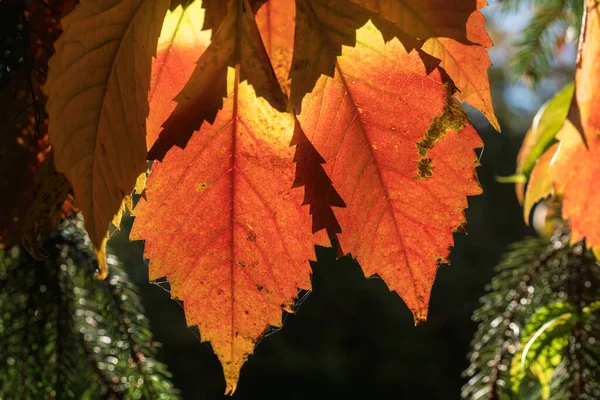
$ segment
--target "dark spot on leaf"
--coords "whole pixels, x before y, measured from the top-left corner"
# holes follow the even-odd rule
[[[468,119],[466,114],[459,103],[452,97],[456,89],[450,80],[443,85],[446,89],[446,105],[442,114],[435,117],[426,132],[424,136],[416,145],[421,158],[418,162],[417,168],[418,174],[414,179],[426,179],[433,176],[433,167],[431,164],[431,158],[427,157],[429,151],[433,149],[436,142],[443,138],[449,131],[460,132],[464,127]]]

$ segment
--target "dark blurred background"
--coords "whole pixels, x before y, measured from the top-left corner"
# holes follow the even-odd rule
[[[513,75],[508,65],[515,50],[513,45],[531,14],[526,6],[514,14],[504,15],[493,3],[483,11],[488,19],[487,27],[496,46],[489,51],[494,66],[489,70],[495,107],[503,130],[501,134],[494,131],[480,114],[467,106],[473,122],[485,144],[478,173],[485,194],[469,199],[469,207],[466,211],[468,234],[456,234],[451,256],[451,266],[441,266],[433,289],[428,323],[415,328],[411,314],[400,298],[377,276],[366,280],[358,264],[348,256],[336,261],[331,249],[317,248],[317,262],[313,263],[313,292],[303,297],[295,315],[285,315],[284,328],[269,333],[243,367],[239,384],[233,399],[283,399],[330,398],[341,396],[375,399],[458,399],[464,380],[460,375],[467,366],[467,354],[476,326],[471,317],[500,257],[509,244],[536,233],[524,224],[521,209],[516,199],[513,185],[498,183],[494,178],[514,174],[515,159],[523,137],[537,109],[556,91],[572,79],[576,47],[567,40],[556,53],[550,72],[534,89]],[[184,399],[222,399],[225,385],[220,364],[208,344],[200,343],[198,329],[186,327],[182,306],[170,298],[168,286],[148,283],[147,264],[142,258],[143,242],[128,243],[132,217],[123,222],[124,228],[113,235],[109,245],[138,285],[156,340],[162,343],[160,359],[168,364],[174,383],[182,392]]]

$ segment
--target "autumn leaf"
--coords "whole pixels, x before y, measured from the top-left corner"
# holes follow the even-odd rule
[[[350,0],[370,10],[378,13],[380,17],[392,22],[406,33],[425,42],[422,49],[429,54],[441,60],[441,64],[460,91],[456,95],[460,100],[468,102],[483,113],[497,131],[501,130],[494,112],[487,69],[492,65],[486,50],[493,45],[484,27],[486,21],[480,10],[488,4],[485,0]]]
[[[438,61],[418,50],[410,50],[411,41],[396,28],[350,3],[343,7],[337,2],[297,0],[296,47],[292,69],[292,99],[296,98],[294,90],[306,91],[306,77],[319,76],[316,85],[304,98],[298,119],[303,130],[325,162],[324,168],[347,207],[332,208],[343,232],[339,237],[342,248],[358,260],[367,276],[377,274],[401,296],[413,313],[417,323],[426,319],[431,288],[439,264],[445,262],[453,242],[452,232],[463,229],[467,196],[481,193],[474,169],[479,163],[473,149],[483,145],[458,103],[452,97],[455,88],[443,70],[436,67]],[[365,20],[376,21],[367,23],[356,32],[353,27]],[[312,44],[301,54],[302,40]],[[355,40],[354,47],[345,45]]]
[[[169,0],[108,0],[100,3],[90,0],[82,0],[75,10],[62,20],[63,33],[55,43],[55,53],[49,62],[49,71],[44,90],[49,99],[46,106],[49,117],[49,138],[55,152],[56,170],[65,174],[71,183],[85,219],[86,227],[102,265],[104,261],[101,256],[109,223],[117,212],[125,195],[131,193],[137,177],[147,169],[145,137],[151,62],[164,18],[169,5]]]
[[[175,98],[177,105],[171,115],[162,125],[163,129],[148,154],[149,159],[162,160],[168,150],[175,145],[184,149],[194,131],[198,130],[204,121],[213,123],[227,93],[227,69],[240,63],[240,78],[243,82],[251,77],[251,82],[258,96],[263,97],[275,108],[280,111],[285,111],[287,103],[276,78],[263,44],[250,5],[240,16],[236,10],[243,2],[233,1],[229,3],[229,12],[212,38],[210,45],[202,54],[187,84]],[[194,113],[187,112],[192,108],[196,109]]]
[[[177,104],[173,99],[183,88],[190,77],[196,65],[197,60],[209,45],[211,35],[210,31],[200,31],[197,27],[202,26],[204,19],[204,11],[201,1],[194,1],[185,8],[181,6],[167,13],[158,42],[156,58],[152,62],[152,70],[149,97],[149,112],[147,120],[147,131],[146,136],[147,148],[150,149],[159,136],[162,124],[169,116]]]
[[[585,0],[585,12],[578,54],[575,84],[575,93],[569,114],[569,118],[573,124],[580,132],[585,140],[596,140],[600,134],[600,117],[597,112],[600,105],[600,95],[596,89],[600,83],[600,42],[600,11],[596,0]]]
[[[290,87],[289,74],[292,61],[294,45],[295,9],[295,2],[290,0],[270,0],[260,7],[256,15],[256,20],[261,36],[275,73],[282,88],[285,94],[289,97]]]
[[[202,55],[189,81],[177,98],[177,106],[165,125],[165,130],[175,135],[192,133],[184,149],[173,147],[154,165],[145,189],[146,199],[141,200],[134,210],[135,218],[131,239],[145,239],[145,257],[150,258],[150,280],[167,276],[174,297],[183,301],[188,325],[199,325],[202,341],[210,341],[223,367],[226,381],[226,394],[235,392],[241,367],[268,326],[281,326],[282,309],[291,312],[299,288],[310,289],[310,259],[314,257],[314,242],[308,210],[302,207],[302,191],[294,189],[293,149],[289,146],[293,132],[293,117],[274,108],[269,100],[258,96],[258,92],[266,93],[270,100],[279,99],[283,109],[285,101],[261,40],[252,10],[246,0],[234,3],[206,51]],[[243,79],[251,73],[253,85]],[[225,99],[217,97],[225,90]],[[223,84],[216,78],[226,77]],[[215,115],[209,122],[207,115]]]
[[[171,285],[173,297],[183,300],[188,325],[199,325],[202,341],[210,341],[223,366],[229,394],[235,390],[241,366],[269,325],[281,326],[281,308],[290,311],[298,288],[310,289],[310,269],[308,260],[314,257],[313,241],[308,214],[301,208],[302,192],[291,189],[293,181],[292,150],[289,146],[293,123],[290,117],[271,108],[265,100],[258,99],[248,83],[239,83],[240,73],[235,71],[233,92],[228,96],[212,125],[206,123],[193,136],[185,149],[173,148],[165,157],[162,163],[156,162],[150,175],[146,191],[147,201],[142,199],[133,212],[136,216],[131,239],[146,239],[145,256],[150,259],[150,280],[166,276]]]

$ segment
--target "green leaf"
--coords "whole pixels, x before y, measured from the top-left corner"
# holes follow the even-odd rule
[[[530,128],[525,137],[520,151],[517,158],[517,168],[516,173],[528,176],[539,158],[555,141],[555,136],[561,128],[567,116],[574,90],[574,86],[571,82],[563,88],[552,98],[547,101],[540,109],[537,113]]]
[[[552,304],[537,311],[531,318],[523,331],[520,349],[513,359],[511,367],[511,383],[513,391],[518,394],[522,387],[525,379],[534,377],[540,382],[543,399],[548,399],[550,394],[550,381],[554,370],[561,360],[563,350],[568,343],[569,334],[573,328],[575,321],[575,308],[569,303],[560,302]]]

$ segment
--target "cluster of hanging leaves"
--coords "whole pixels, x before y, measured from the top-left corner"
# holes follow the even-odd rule
[[[49,137],[54,153],[56,169],[67,176],[85,218],[86,228],[103,266],[108,224],[120,215],[149,160],[155,160],[142,199],[136,207],[132,239],[145,240],[151,279],[167,276],[174,298],[183,300],[188,324],[199,326],[203,341],[210,341],[223,366],[229,394],[235,390],[241,366],[269,325],[281,326],[282,310],[291,312],[299,289],[310,289],[310,259],[314,258],[314,245],[337,244],[340,255],[351,253],[360,263],[367,277],[378,273],[412,310],[417,323],[426,319],[431,288],[439,264],[446,262],[455,231],[463,231],[467,197],[482,192],[474,172],[478,162],[474,149],[483,145],[458,102],[465,100],[480,110],[497,129],[487,75],[489,38],[483,26],[483,0],[412,0],[212,0],[177,2],[166,0],[84,0],[60,22],[64,31],[55,43],[44,91],[48,97]]]
[[[481,299],[482,305],[474,314],[474,319],[479,323],[469,356],[471,364],[464,374],[469,379],[462,392],[463,399],[600,399],[600,265],[581,241],[571,246],[569,234],[560,231],[549,240],[545,238],[531,238],[515,245],[496,269],[497,274],[487,289],[489,293]]]
[[[134,286],[111,255],[111,271],[106,280],[95,279],[93,275],[97,263],[91,244],[83,227],[83,221],[69,219],[50,235],[45,245],[49,252],[47,259],[39,263],[17,247],[0,252],[0,398],[44,399],[49,398],[68,399],[178,399],[178,393],[169,381],[170,374],[164,365],[155,360],[157,344],[152,341],[149,325]]]
[[[554,202],[561,202],[562,214],[570,223],[572,243],[585,239],[586,246],[598,250],[600,246],[600,229],[598,223],[600,215],[596,193],[595,177],[600,173],[598,160],[600,155],[600,118],[597,112],[600,106],[600,96],[595,89],[600,77],[600,10],[596,0],[585,1],[586,8],[584,15],[574,84],[566,86],[543,106],[535,117],[533,125],[526,136],[517,160],[517,177],[523,182],[517,183],[517,195],[523,205],[525,221],[529,223],[531,210],[536,203],[551,196]],[[525,192],[524,181],[528,181]]]
[[[310,289],[309,259],[314,258],[314,245],[337,245],[339,255],[352,253],[368,276],[378,274],[410,307],[417,323],[426,319],[430,293],[439,263],[447,262],[454,232],[463,230],[467,197],[482,192],[474,172],[478,162],[473,150],[482,146],[458,101],[467,101],[481,111],[497,129],[487,78],[489,39],[483,25],[484,0],[227,0],[107,0],[100,4],[91,0],[38,2],[30,1],[26,7],[24,24],[18,8],[10,9],[17,26],[10,46],[27,41],[22,59],[9,53],[11,70],[22,78],[10,77],[2,101],[16,108],[6,114],[7,162],[13,157],[20,163],[2,166],[1,186],[22,188],[3,200],[0,233],[3,246],[19,237],[36,258],[44,257],[39,236],[58,223],[72,185],[104,277],[107,273],[105,247],[109,222],[118,226],[124,209],[131,208],[131,190],[142,191],[131,238],[146,241],[145,256],[150,259],[150,279],[168,277],[173,297],[184,301],[188,325],[199,325],[203,341],[210,341],[224,368],[228,393],[234,392],[242,365],[268,326],[281,326],[281,310],[291,312],[299,289]],[[588,0],[573,98],[563,128],[532,129],[519,160],[520,173],[531,176],[524,202],[528,205],[553,192],[563,203],[563,213],[570,222],[573,243],[585,237],[587,246],[598,246],[597,209],[593,204],[594,153],[598,145],[594,84],[597,75],[598,11],[596,1]],[[144,191],[148,159],[155,161]],[[35,38],[34,24],[50,35]],[[48,179],[38,177],[41,169],[49,171]],[[566,0],[563,7],[577,9]],[[547,149],[557,136],[559,143]]]

